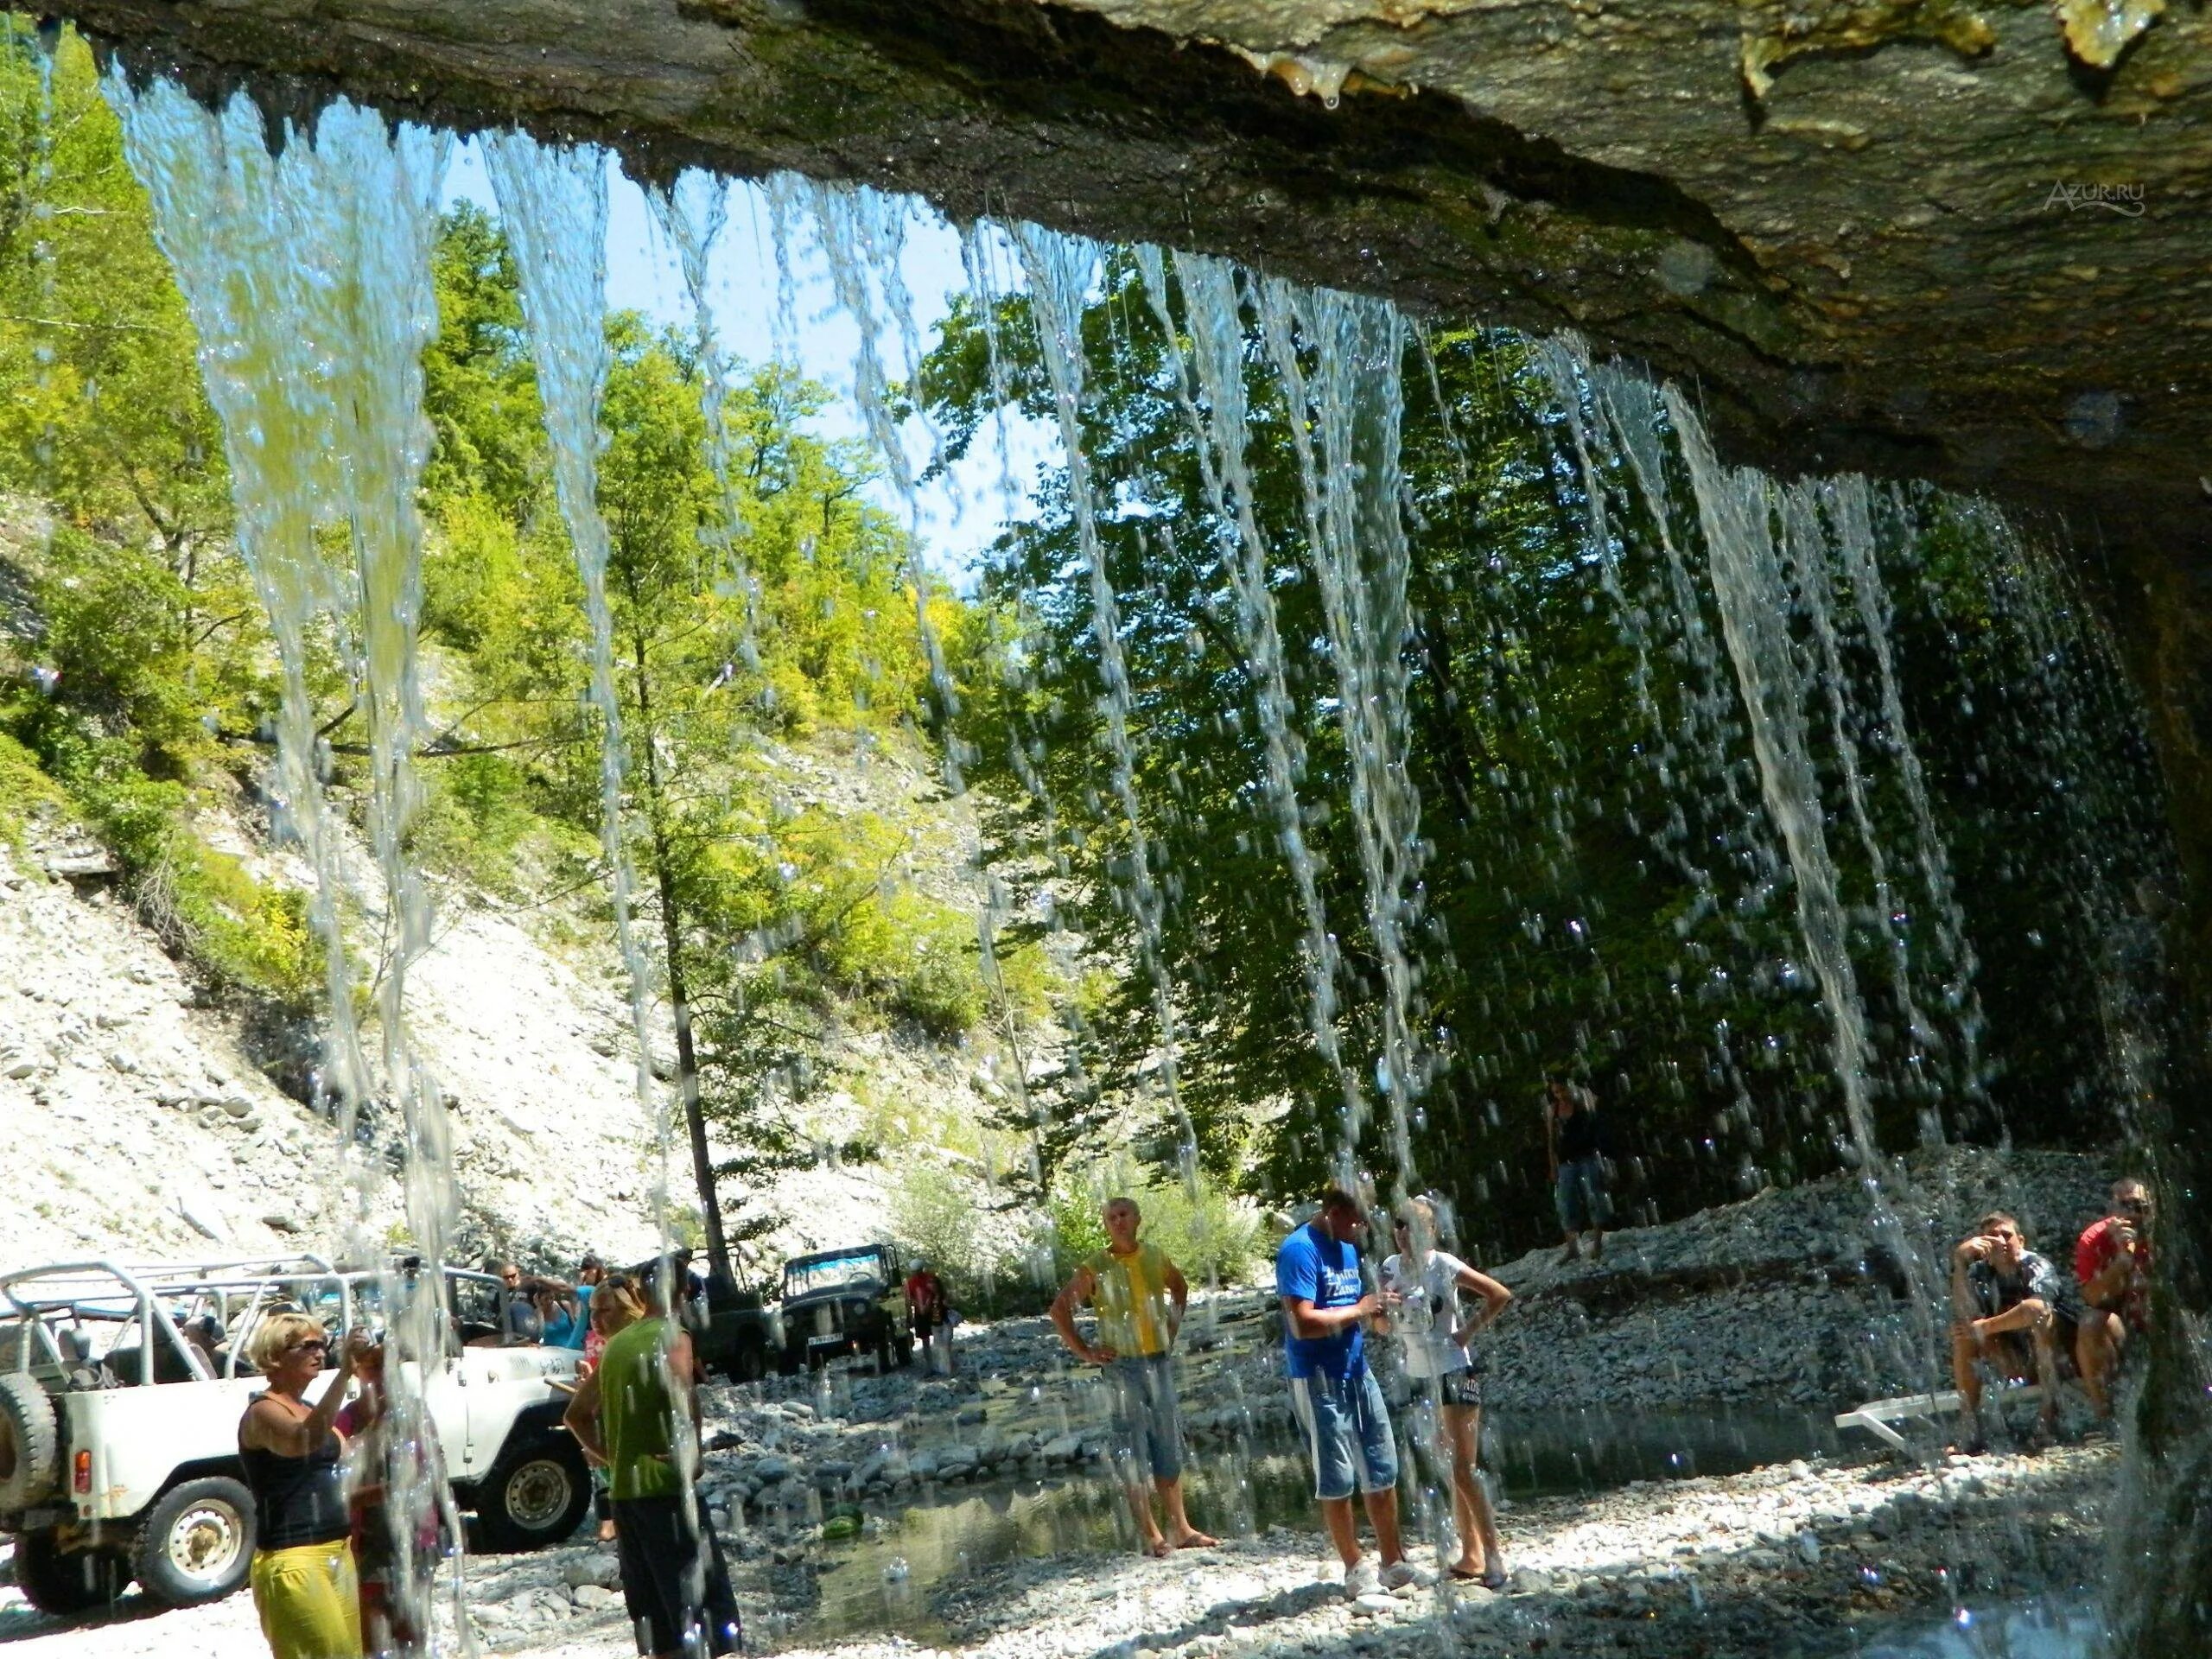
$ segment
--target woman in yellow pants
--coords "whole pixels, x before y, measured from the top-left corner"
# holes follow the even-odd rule
[[[330,1344],[321,1323],[305,1314],[283,1312],[266,1318],[253,1335],[251,1354],[270,1384],[251,1402],[240,1422],[238,1444],[257,1510],[257,1546],[251,1568],[251,1587],[273,1659],[355,1659],[362,1651],[357,1586],[341,1464],[344,1441],[332,1424],[344,1400],[362,1337],[357,1332],[317,1402],[308,1406],[304,1394],[321,1375]]]

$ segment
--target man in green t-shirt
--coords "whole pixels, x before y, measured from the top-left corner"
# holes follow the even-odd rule
[[[1141,1211],[1133,1198],[1109,1198],[1102,1213],[1109,1245],[1079,1267],[1052,1306],[1051,1316],[1068,1349],[1084,1362],[1103,1366],[1113,1407],[1114,1452],[1144,1554],[1162,1557],[1175,1548],[1210,1547],[1218,1541],[1196,1530],[1185,1512],[1180,1478],[1182,1453],[1179,1409],[1171,1365],[1172,1349],[1187,1305],[1188,1286],[1182,1274],[1158,1247],[1138,1241]],[[1096,1341],[1086,1341],[1075,1328],[1075,1308],[1090,1301],[1097,1319]],[[1166,1535],[1154,1516],[1147,1480],[1157,1491],[1168,1526]]]
[[[607,1467],[624,1596],[642,1656],[657,1659],[738,1651],[741,1623],[718,1540],[700,1510],[694,1488],[699,1440],[696,1363],[689,1335],[667,1313],[659,1286],[648,1283],[642,1294],[653,1300],[651,1311],[630,1287],[603,1287],[595,1296],[618,1311],[602,1316],[601,1328],[610,1332],[598,1363],[579,1387],[563,1420],[591,1460]]]

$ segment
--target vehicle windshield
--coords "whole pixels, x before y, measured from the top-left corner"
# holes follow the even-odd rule
[[[783,1293],[787,1299],[849,1288],[879,1288],[885,1281],[880,1254],[874,1250],[860,1250],[786,1263]]]

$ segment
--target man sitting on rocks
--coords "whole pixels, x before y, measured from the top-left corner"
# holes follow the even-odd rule
[[[1318,1215],[1285,1238],[1276,1258],[1277,1291],[1285,1318],[1287,1364],[1294,1414],[1306,1435],[1323,1519],[1344,1566],[1346,1594],[1355,1600],[1383,1586],[1394,1590],[1417,1581],[1401,1541],[1395,1492],[1399,1469],[1392,1429],[1381,1386],[1366,1362],[1363,1326],[1381,1318],[1385,1303],[1365,1287],[1357,1242],[1368,1224],[1354,1198],[1338,1188],[1324,1192]],[[1357,1483],[1382,1558],[1381,1572],[1363,1555],[1350,1502]]]
[[[2075,1268],[2085,1307],[2080,1322],[2075,1351],[2084,1387],[2100,1420],[2111,1417],[2110,1386],[2128,1332],[2147,1330],[2152,1204],[2148,1186],[2139,1179],[2126,1177],[2112,1186],[2112,1211],[2083,1231],[2076,1244]]]
[[[597,1366],[582,1379],[563,1418],[589,1459],[607,1466],[623,1592],[641,1656],[674,1659],[734,1653],[741,1639],[739,1616],[718,1539],[702,1511],[695,1487],[699,1444],[700,1408],[695,1386],[697,1371],[690,1337],[669,1314],[666,1287],[658,1282],[644,1289],[654,1300],[649,1312],[628,1288],[605,1287],[595,1296],[601,1330],[609,1332]]]
[[[1182,1446],[1179,1403],[1170,1356],[1187,1306],[1189,1287],[1180,1270],[1154,1245],[1139,1243],[1140,1206],[1128,1197],[1109,1198],[1101,1213],[1109,1243],[1077,1268],[1052,1306],[1051,1317],[1067,1348],[1084,1362],[1103,1367],[1112,1404],[1116,1457],[1143,1554],[1163,1557],[1174,1549],[1213,1546],[1218,1541],[1197,1530],[1186,1518],[1181,1485]],[[1096,1310],[1098,1342],[1086,1342],[1075,1327],[1074,1308],[1088,1300]],[[1154,1516],[1147,1480],[1155,1487],[1169,1528],[1165,1536]]]
[[[2042,1389],[2037,1433],[2046,1443],[2056,1429],[2058,1355],[2073,1349],[2082,1311],[2070,1282],[2048,1259],[2028,1249],[2023,1229],[2011,1215],[1994,1211],[1977,1223],[1974,1235],[1962,1241],[1954,1251],[1951,1293],[1955,1316],[1952,1334],[1953,1370],[1961,1400],[1965,1436],[1959,1449],[1976,1455],[1986,1449],[1979,1417],[1982,1388],[1975,1363],[1986,1359],[2012,1380],[2024,1380],[2032,1370]]]

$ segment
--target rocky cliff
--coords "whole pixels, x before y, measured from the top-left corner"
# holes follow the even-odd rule
[[[232,1007],[218,1006],[111,893],[109,862],[98,846],[54,817],[35,816],[17,848],[0,841],[0,1128],[9,1143],[11,1179],[0,1185],[0,1269],[90,1254],[167,1258],[340,1249],[353,1200],[337,1168],[332,1124],[270,1081],[271,1043]],[[411,1034],[451,1114],[463,1256],[508,1249],[553,1267],[588,1248],[630,1260],[655,1249],[652,1139],[636,1095],[628,1016],[610,949],[550,943],[540,918],[453,884],[440,884],[436,942],[410,978]],[[896,1102],[919,1136],[906,1162],[927,1161],[983,1207],[985,1170],[934,1132],[982,1116],[989,1106],[984,1058],[892,1029],[849,1033],[834,1079],[808,1120],[823,1154],[815,1166],[790,1172],[771,1193],[725,1196],[772,1203],[788,1217],[765,1254],[881,1237],[892,1221],[902,1170],[837,1161],[829,1148],[867,1135],[870,1102]],[[858,767],[828,755],[785,755],[794,790],[847,810],[931,791],[926,779],[892,760]],[[212,832],[268,879],[300,881],[305,871],[264,845],[244,818]],[[998,1253],[1014,1252],[1027,1223],[1018,1215],[999,1222]],[[671,1184],[679,1205],[688,1198],[688,1166],[678,1146]],[[938,864],[930,880],[958,885],[956,856]],[[956,842],[973,830],[946,812],[946,833]]]

